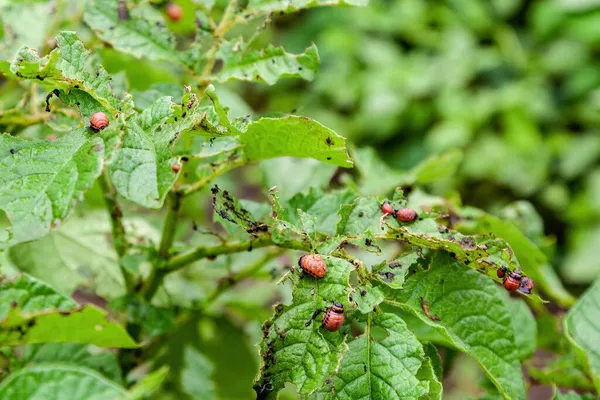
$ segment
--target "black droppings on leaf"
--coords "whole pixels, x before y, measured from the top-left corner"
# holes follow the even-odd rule
[[[358,217],[363,217],[364,216],[364,212],[360,211],[358,214]]]
[[[16,150],[12,148],[10,149],[10,153],[14,155],[16,152]]]
[[[333,139],[332,141],[331,137],[328,136],[325,141],[328,146],[332,146],[333,144]]]

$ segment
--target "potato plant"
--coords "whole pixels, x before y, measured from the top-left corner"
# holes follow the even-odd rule
[[[453,178],[462,158],[455,149],[426,159],[407,171],[390,168],[373,150],[354,147],[338,132],[296,110],[268,110],[243,100],[283,80],[312,81],[321,61],[316,44],[303,43],[304,51],[291,52],[264,39],[269,25],[301,18],[308,8],[334,7],[341,14],[353,7],[370,7],[365,0],[301,1],[250,0],[245,2],[131,0],[3,0],[0,7],[4,31],[1,55],[0,209],[4,211],[0,295],[0,399],[263,399],[286,398],[331,399],[441,399],[454,361],[464,355],[475,361],[483,374],[477,388],[480,398],[525,399],[533,383],[551,384],[555,399],[594,398],[600,391],[600,287],[598,281],[577,298],[567,291],[551,266],[541,218],[527,202],[509,204],[502,217],[465,204],[450,190],[443,197],[427,191],[438,181]],[[532,357],[543,350],[554,355],[541,366]]]

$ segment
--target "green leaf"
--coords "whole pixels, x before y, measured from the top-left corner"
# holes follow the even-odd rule
[[[122,108],[121,100],[116,97],[111,86],[110,77],[103,67],[98,63],[97,58],[90,56],[90,51],[86,49],[81,41],[74,32],[61,32],[56,38],[58,47],[51,52],[47,57],[40,58],[35,50],[25,47],[19,50],[15,59],[10,66],[10,73],[4,71],[5,75],[15,78],[37,80],[40,84],[61,90],[59,97],[69,104],[69,99],[78,94],[91,97],[96,111],[105,110],[111,119],[116,119]],[[74,103],[82,99],[78,99],[71,102]]]
[[[13,371],[18,368],[28,367],[33,365],[48,364],[57,364],[69,366],[82,366],[97,371],[105,377],[118,384],[122,383],[120,366],[117,361],[116,354],[112,352],[98,352],[98,348],[92,349],[89,345],[77,343],[47,343],[45,344],[33,344],[25,346],[22,358],[19,359],[19,365],[12,364],[11,367]]]
[[[158,390],[165,380],[168,374],[169,370],[168,366],[163,366],[155,371],[154,371],[143,377],[141,381],[128,390],[127,394],[124,396],[124,400],[140,400],[148,398],[151,395]]]
[[[151,106],[129,120],[127,130],[123,137],[121,146],[114,151],[115,155],[109,167],[110,178],[120,195],[147,208],[161,208],[166,195],[173,185],[178,175],[171,168],[178,161],[171,155],[173,144],[180,134],[190,129],[200,122],[202,118],[195,108],[183,112],[181,105],[172,103],[169,96],[158,98]]]
[[[241,136],[241,141],[244,146],[244,152],[248,161],[257,161],[282,156],[289,156],[305,158],[313,158],[331,164],[351,168],[353,164],[346,151],[345,139],[319,123],[308,118],[291,115],[283,118],[263,118],[249,124]]]
[[[160,14],[150,15],[146,13],[150,10],[143,7],[135,7],[129,11],[129,17],[126,21],[119,19],[118,0],[89,0],[84,15],[84,20],[96,34],[100,38],[122,52],[131,54],[137,58],[147,58],[151,60],[165,60],[182,62],[181,54],[176,48],[175,38],[165,26],[164,20]]]
[[[175,318],[173,310],[169,308],[163,308],[155,306],[146,302],[140,297],[129,294],[111,301],[110,308],[116,311],[125,312],[127,316],[127,321],[142,326],[145,333],[153,337],[160,336],[175,326]]]
[[[381,211],[381,202],[374,198],[368,197],[359,197],[351,204],[342,205],[339,211],[339,220],[336,229],[336,233],[340,235],[355,236],[362,236],[364,232],[368,231],[373,232],[379,232],[384,229],[381,223],[382,212]]]
[[[46,282],[61,292],[70,294],[79,287],[91,289],[97,294],[105,298],[111,299],[124,294],[124,283],[110,235],[111,229],[107,213],[103,211],[96,211],[74,216],[58,229],[46,236],[38,240],[20,244],[10,247],[8,254],[10,260],[18,269]]]
[[[542,368],[537,368],[533,362],[528,364],[528,373],[537,381],[541,383],[552,383],[558,386],[590,391],[594,390],[594,385],[592,381],[582,369],[574,349],[565,354],[559,356],[545,364]]]
[[[512,323],[515,336],[515,342],[519,360],[525,360],[534,354],[537,346],[537,326],[536,321],[531,311],[525,302],[520,299],[512,299],[507,296],[506,303],[512,315]]]
[[[138,346],[121,326],[108,320],[105,312],[91,305],[80,307],[72,300],[58,293],[48,286],[30,276],[24,275],[12,281],[4,281],[0,285],[0,343],[7,345],[30,343],[65,342],[73,342],[94,344],[99,346],[133,348]]]
[[[380,304],[384,299],[384,297],[379,288],[373,287],[369,284],[365,285],[366,286],[357,287],[356,291],[352,294],[353,298],[357,305],[359,311],[364,314],[368,313],[373,312],[374,308]]]
[[[211,380],[211,376],[214,368],[209,359],[193,347],[189,345],[185,347],[183,357],[183,368],[181,372],[181,386],[184,392],[193,398],[204,399],[213,399],[216,397],[214,384]]]
[[[597,280],[579,299],[573,308],[572,307],[563,322],[566,336],[586,361],[586,366],[589,370],[596,387],[596,391],[600,394],[600,341],[596,339],[600,336],[600,327],[597,322],[600,318],[600,280]]]
[[[99,374],[93,370],[79,366],[51,365],[38,365],[22,369],[10,375],[0,383],[0,397],[4,400],[17,400],[39,398],[46,400],[79,399],[112,400],[121,398],[125,392],[123,388]]]
[[[456,173],[457,169],[463,158],[463,153],[459,150],[452,150],[439,156],[435,155],[427,159],[413,169],[412,173],[415,177],[415,182],[419,184],[428,184],[439,180],[453,177]]]
[[[279,196],[284,200],[288,199],[299,193],[304,191],[307,187],[314,188],[325,189],[329,184],[337,168],[336,166],[323,163],[313,159],[288,157],[280,157],[273,159],[265,160],[259,163],[263,177],[263,187],[267,190],[275,186],[277,186]],[[293,180],[288,179],[291,175],[295,176]]]
[[[0,8],[0,16],[5,34],[0,47],[0,58],[5,59],[10,59],[21,46],[28,45],[38,49],[43,45],[52,21],[48,16],[52,10],[53,4],[49,2],[33,4],[22,2],[18,2],[13,1],[3,3]]]
[[[567,393],[563,394],[557,389],[559,388],[555,388],[555,392],[553,397],[552,400],[593,400],[597,397],[591,394],[585,394],[581,395],[577,393],[574,391],[568,391]]]
[[[333,386],[332,399],[397,399],[420,398],[429,392],[429,377],[423,376],[424,380],[420,380],[417,376],[422,366],[425,356],[422,346],[406,325],[398,316],[388,313],[377,315],[369,314],[364,334],[348,344],[348,348],[344,355],[336,374],[332,379],[332,383],[327,385],[322,391],[328,392]],[[380,334],[384,338],[375,337],[373,328],[384,329],[386,334]]]
[[[70,134],[56,141],[38,140],[29,141],[6,135],[0,136],[0,209],[4,210],[12,224],[12,236],[8,243],[14,244],[39,238],[47,234],[51,228],[58,226],[70,213],[76,202],[81,200],[84,193],[101,173],[104,153],[104,144],[101,138],[94,135],[86,129],[77,129]]]
[[[261,222],[257,221],[253,215],[241,205],[239,200],[233,196],[226,190],[221,190],[215,185],[211,190],[213,197],[214,212],[224,220],[228,221],[243,228],[247,233],[254,234],[267,231],[267,226]]]
[[[474,358],[480,365],[494,384],[507,399],[522,399],[526,397],[513,327],[511,310],[506,306],[500,287],[484,276],[467,268],[443,253],[439,253],[433,260],[428,271],[419,272],[408,279],[402,291],[387,291],[388,295],[393,297],[388,303],[411,313],[436,330],[451,342],[453,346]],[[439,316],[435,321],[426,315],[424,302],[428,302],[428,313]]]
[[[248,4],[247,10],[255,13],[266,14],[277,11],[288,13],[298,11],[303,9],[324,6],[364,6],[368,5],[368,0],[294,0],[285,2],[274,0],[250,0]]]
[[[388,262],[387,261],[373,267],[373,272],[379,281],[393,289],[402,289],[406,277],[409,271],[409,268],[417,263],[419,256],[416,251],[412,251],[392,261]]]
[[[242,43],[228,43],[221,47],[219,57],[225,61],[223,67],[213,78],[222,82],[235,79],[237,80],[265,82],[269,85],[273,85],[282,78],[299,78],[309,81],[313,80],[319,68],[320,62],[317,48],[313,43],[305,52],[297,55],[286,53],[283,48],[270,45],[266,48],[259,50],[248,48]]]
[[[429,393],[419,399],[427,400],[442,400],[443,391],[442,380],[442,362],[435,346],[429,343],[425,343],[423,346],[426,357],[416,377],[421,381],[429,381]]]
[[[310,277],[299,279],[294,275],[293,303],[288,306],[278,305],[274,317],[263,325],[264,338],[260,345],[262,358],[261,370],[254,387],[260,398],[275,398],[279,390],[288,382],[295,383],[300,394],[309,394],[320,388],[327,377],[332,374],[338,363],[338,352],[342,349],[343,335],[338,332],[328,332],[321,327],[321,317],[312,321],[315,311],[330,306],[332,301],[346,303],[350,292],[348,278],[353,266],[344,260],[325,256],[328,272],[320,281]]]
[[[530,276],[533,280],[536,286],[542,289],[546,295],[560,304],[565,306],[569,306],[573,304],[575,300],[565,289],[551,266],[547,263],[547,259],[543,252],[528,238],[524,235],[514,223],[503,220],[475,209],[468,208],[469,220],[463,224],[460,220],[458,229],[465,232],[482,234],[491,233],[505,240],[510,245],[524,273]]]

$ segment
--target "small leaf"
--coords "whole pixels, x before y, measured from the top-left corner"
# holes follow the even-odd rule
[[[72,300],[56,292],[52,288],[29,276],[24,275],[12,281],[5,281],[0,284],[0,344],[9,345],[32,343],[65,342],[87,343],[107,347],[114,347],[133,348],[138,346],[121,326],[108,320],[105,312],[91,305],[80,307]]]
[[[262,14],[268,14],[277,11],[288,13],[298,11],[303,9],[324,6],[364,6],[368,5],[368,0],[293,0],[284,2],[275,0],[250,0],[247,9],[249,11]]]
[[[600,280],[597,280],[580,298],[575,305],[569,312],[563,322],[566,336],[585,360],[593,380],[596,387],[596,391],[600,394],[600,342],[597,337],[600,337],[600,328],[595,321],[600,320]]]
[[[222,190],[215,185],[211,190],[213,197],[214,212],[224,220],[228,221],[243,228],[247,233],[254,234],[267,231],[267,226],[264,224],[256,220],[254,216],[240,204],[239,200],[233,196],[226,190]]]
[[[228,43],[221,47],[219,56],[224,62],[223,68],[215,75],[214,79],[224,82],[234,79],[248,81],[261,81],[271,85],[284,78],[301,78],[310,82],[314,78],[319,68],[320,62],[317,48],[313,43],[305,52],[297,55],[286,53],[283,48],[271,45],[261,50],[249,49],[245,50],[245,45],[241,43]]]
[[[173,310],[169,308],[162,308],[149,304],[139,297],[129,294],[111,301],[110,306],[114,311],[126,312],[127,317],[127,321],[142,326],[145,333],[152,337],[160,336],[171,329],[175,326],[175,316]]]
[[[436,330],[451,342],[453,346],[474,358],[482,367],[492,382],[507,399],[522,399],[526,397],[524,384],[513,330],[511,310],[506,306],[500,288],[489,279],[457,262],[444,253],[440,253],[433,259],[429,271],[419,272],[408,279],[402,291],[385,291],[394,298],[389,303],[411,313]],[[424,309],[424,301],[428,303],[428,310]],[[426,312],[437,317],[434,321]]]
[[[443,391],[442,382],[442,362],[436,348],[430,342],[423,345],[426,357],[416,377],[421,381],[429,381],[429,390],[428,394],[419,398],[425,400],[442,400]]]
[[[357,287],[356,291],[352,295],[353,300],[357,303],[358,309],[361,313],[366,314],[374,311],[374,308],[380,304],[384,299],[384,297],[378,287],[372,287],[369,283],[365,286]]]
[[[38,365],[19,370],[11,374],[0,383],[0,397],[4,400],[13,400],[32,399],[41,395],[44,400],[79,399],[110,400],[120,399],[126,391],[121,387],[93,370],[80,366],[50,365]]]
[[[165,380],[169,371],[169,366],[163,366],[143,377],[141,381],[137,383],[131,389],[130,388],[122,400],[140,400],[148,398],[151,395],[158,390]]]
[[[353,165],[346,151],[345,139],[319,123],[306,117],[291,116],[280,118],[263,118],[249,124],[241,136],[241,141],[244,146],[244,152],[249,162],[281,156],[290,156],[306,158],[313,158],[327,163],[349,168]]]
[[[373,267],[373,272],[379,281],[393,289],[402,289],[405,279],[411,266],[417,263],[419,256],[415,250],[392,261],[388,262],[387,261],[377,266]]]
[[[348,348],[344,355],[336,374],[332,379],[332,383],[324,387],[323,391],[331,391],[331,399],[396,399],[419,398],[429,392],[429,376],[422,380],[417,377],[425,356],[422,346],[406,325],[398,316],[388,313],[378,315],[369,314],[366,326],[365,334],[349,343]],[[373,337],[375,326],[385,331],[384,338]]]
[[[47,234],[51,228],[58,226],[70,213],[76,202],[81,200],[84,193],[101,173],[104,153],[104,144],[101,138],[93,135],[87,130],[82,128],[74,131],[69,135],[55,141],[37,140],[30,141],[6,135],[0,135],[0,209],[4,210],[12,224],[12,237],[8,243],[14,244],[39,238]]]

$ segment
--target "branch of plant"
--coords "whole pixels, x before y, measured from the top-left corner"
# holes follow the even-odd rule
[[[226,291],[241,281],[253,275],[261,269],[266,263],[282,254],[286,249],[279,248],[268,252],[253,263],[250,264],[238,272],[223,278],[213,292],[209,295],[203,303],[201,308],[206,309]]]
[[[210,175],[190,185],[181,187],[179,190],[183,195],[183,196],[187,196],[196,192],[200,190],[210,183],[213,180],[219,176],[235,168],[245,165],[247,161],[242,159],[237,161],[222,164]]]
[[[181,193],[175,191],[171,191],[168,196],[168,209],[163,226],[163,227],[159,249],[159,254],[162,258],[167,259],[169,254],[169,251],[173,244],[177,226],[178,216],[181,206]]]
[[[126,237],[126,232],[123,223],[123,215],[116,199],[116,192],[114,188],[108,180],[105,174],[102,174],[98,180],[102,191],[106,207],[110,217],[113,241],[113,245],[118,256],[119,260],[126,254],[128,245]],[[132,277],[128,271],[119,263],[120,269],[128,292],[132,291],[134,285]]]

